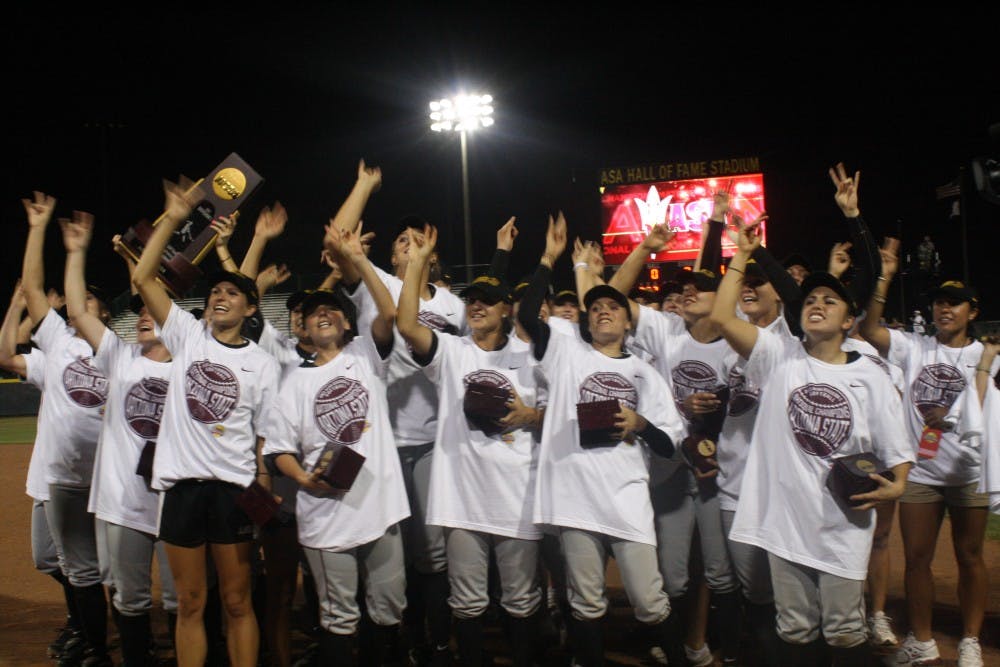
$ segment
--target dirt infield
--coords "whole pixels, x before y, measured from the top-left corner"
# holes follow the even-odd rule
[[[30,499],[24,495],[24,483],[30,452],[28,445],[1,445],[0,450],[0,514],[3,518],[3,532],[0,538],[0,665],[55,665],[45,657],[46,646],[54,637],[63,615],[61,592],[52,580],[33,569],[30,552]],[[934,570],[936,586],[935,633],[946,664],[955,664],[956,636],[960,629],[955,590],[957,576],[951,551],[950,532],[946,524],[941,533]],[[986,541],[986,565],[996,582],[990,588],[989,610],[982,637],[987,666],[1000,664],[1000,541]],[[607,631],[607,646],[612,664],[643,665],[641,653],[628,644],[625,638],[634,625],[627,610],[619,608],[613,610]],[[894,557],[890,596],[889,615],[903,620],[901,543],[897,526],[891,540]],[[609,584],[618,580],[611,572]],[[297,646],[301,646],[305,639],[298,637]]]

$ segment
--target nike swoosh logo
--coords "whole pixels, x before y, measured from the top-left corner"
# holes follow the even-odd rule
[[[862,384],[849,383],[849,386],[853,388],[862,388],[865,386]]]
[[[241,367],[241,371],[249,373],[252,373],[253,371],[252,369],[248,369]]]

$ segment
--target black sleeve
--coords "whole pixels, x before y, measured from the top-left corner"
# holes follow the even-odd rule
[[[518,315],[518,321],[532,340],[533,352],[536,360],[541,360],[544,356],[551,334],[548,325],[540,320],[539,316],[547,288],[551,278],[552,270],[540,263],[528,284],[521,300]]]
[[[791,333],[797,338],[803,336],[799,320],[795,313],[800,312],[802,299],[801,288],[786,270],[763,245],[753,252],[753,258],[761,268],[776,291],[783,304],[786,315],[785,319]]]
[[[488,275],[506,280],[509,268],[510,252],[499,248],[497,248],[493,254],[490,266],[488,271]]]
[[[712,271],[718,275],[722,264],[722,236],[725,232],[725,224],[721,221],[715,221],[709,220],[707,222],[709,226],[708,234],[702,256],[702,260],[701,267]]]
[[[857,259],[855,263],[855,273],[853,279],[848,287],[859,307],[864,307],[874,287],[874,282],[881,273],[881,257],[878,246],[871,234],[870,230],[862,217],[846,218],[850,234],[853,253]]]
[[[417,364],[422,367],[426,367],[434,358],[436,354],[438,346],[438,333],[432,330],[432,341],[430,349],[426,355],[418,355],[414,350],[412,353],[412,357]]]
[[[675,447],[671,438],[663,431],[651,423],[647,422],[647,427],[638,433],[654,453],[665,458],[670,458],[674,455]]]

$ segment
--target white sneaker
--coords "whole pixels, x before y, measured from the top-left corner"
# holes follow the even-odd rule
[[[687,660],[694,667],[707,667],[714,664],[714,659],[710,649],[706,643],[699,649],[692,649],[686,645],[684,647]]]
[[[880,611],[869,616],[868,621],[868,629],[869,643],[877,649],[897,648],[899,642],[892,629],[891,620],[884,612]]]
[[[917,640],[913,634],[909,633],[899,650],[885,658],[885,664],[897,667],[921,667],[929,665],[937,665],[941,664],[940,656],[934,639],[923,642]]]
[[[965,637],[958,643],[958,667],[983,667],[982,652],[978,637]]]

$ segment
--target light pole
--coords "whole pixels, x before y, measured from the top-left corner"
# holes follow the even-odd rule
[[[463,211],[466,275],[466,282],[471,283],[473,279],[472,243],[468,169],[468,133],[493,125],[493,97],[488,94],[460,94],[453,97],[430,102],[430,110],[431,130],[437,132],[458,132],[460,136],[463,203]]]

